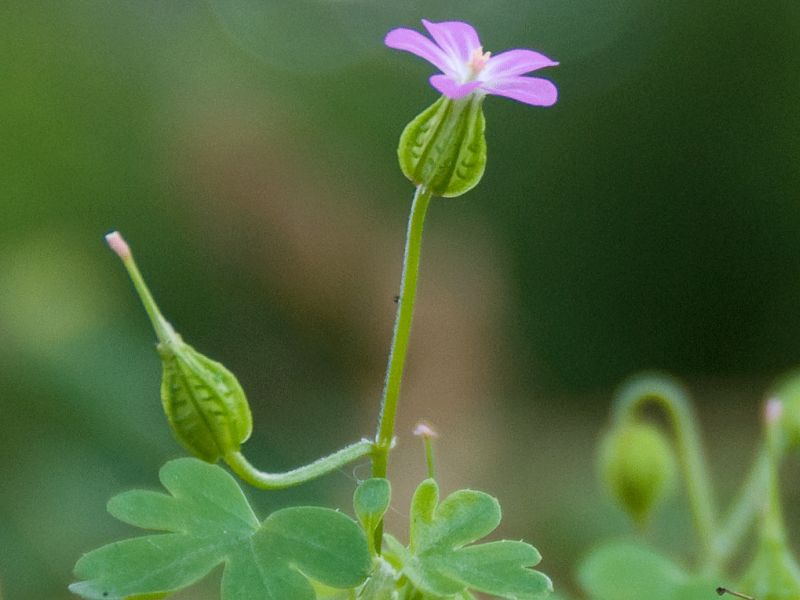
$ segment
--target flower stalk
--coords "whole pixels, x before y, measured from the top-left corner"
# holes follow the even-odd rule
[[[372,473],[373,477],[386,477],[388,466],[388,457],[393,443],[395,422],[403,372],[407,354],[417,288],[422,238],[424,223],[432,194],[425,186],[419,185],[413,199],[408,225],[401,278],[401,283],[393,334],[382,397],[381,408],[373,456]]]

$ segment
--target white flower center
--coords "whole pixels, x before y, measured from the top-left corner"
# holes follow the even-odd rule
[[[481,72],[488,62],[491,56],[491,52],[484,52],[482,47],[478,47],[473,50],[469,61],[467,65],[470,71],[469,75],[471,80]]]

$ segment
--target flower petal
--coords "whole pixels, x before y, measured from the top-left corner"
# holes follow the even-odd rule
[[[385,45],[391,48],[406,51],[416,55],[426,60],[431,63],[443,72],[448,73],[452,71],[450,67],[450,60],[443,50],[422,34],[416,31],[405,28],[397,28],[388,32],[384,41]]]
[[[482,83],[481,88],[490,94],[504,96],[528,104],[540,106],[551,106],[556,102],[558,93],[556,86],[551,82],[545,79],[530,77],[511,77]]]
[[[429,81],[433,87],[449,98],[454,99],[459,99],[469,94],[481,85],[481,81],[473,81],[462,84],[455,81],[446,75],[438,74],[430,77]]]
[[[525,49],[514,49],[492,56],[481,73],[481,77],[484,81],[497,80],[522,75],[541,68],[553,66],[557,66],[558,62],[552,60],[540,53]]]
[[[422,23],[438,45],[454,62],[454,66],[458,67],[465,66],[469,61],[474,50],[482,47],[476,30],[470,25],[464,22],[456,21],[433,23],[423,19]]]

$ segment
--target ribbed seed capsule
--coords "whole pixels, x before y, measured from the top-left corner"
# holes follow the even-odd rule
[[[194,455],[209,462],[215,462],[224,455],[239,451],[241,444],[249,438],[252,430],[252,416],[245,394],[234,375],[221,364],[206,357],[184,342],[162,315],[139,271],[128,245],[117,231],[106,236],[109,245],[122,260],[140,297],[159,340],[158,350],[162,360],[163,372],[161,391],[162,404],[169,423],[177,439]]]
[[[162,404],[169,423],[178,440],[194,455],[209,462],[215,462],[226,453],[238,451],[242,443],[248,439],[252,430],[252,417],[246,397],[235,376],[221,364],[206,357],[178,338],[174,341],[161,343],[158,348],[162,359],[163,371],[161,394]]]

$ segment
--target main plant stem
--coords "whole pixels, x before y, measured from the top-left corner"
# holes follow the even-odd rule
[[[372,473],[374,477],[386,477],[389,453],[393,443],[396,414],[402,378],[408,347],[417,287],[424,221],[431,197],[431,192],[422,185],[417,188],[413,201],[408,225],[397,310],[383,393],[380,416],[373,454]]]

